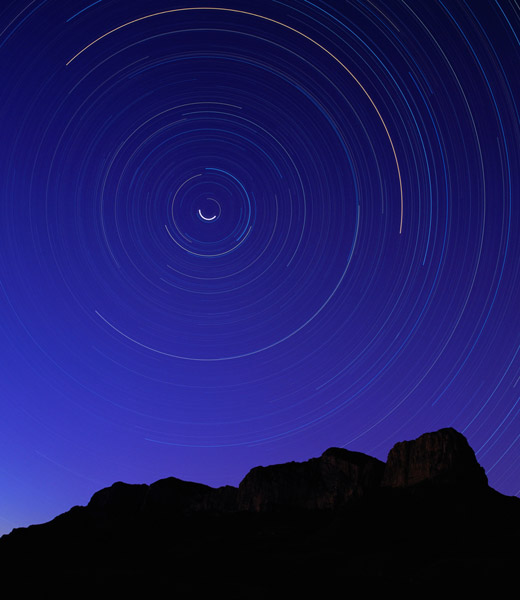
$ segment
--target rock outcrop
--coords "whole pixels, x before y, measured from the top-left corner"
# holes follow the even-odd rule
[[[290,508],[307,509],[333,509],[343,506],[353,499],[358,499],[379,486],[384,472],[384,463],[368,455],[339,448],[329,448],[321,457],[300,463],[293,462],[265,467],[256,467],[249,472],[239,485],[237,510],[250,511],[265,511]]]
[[[415,440],[399,442],[389,452],[381,485],[395,488],[406,487],[420,484],[437,485],[452,485],[470,487],[486,487],[488,483],[484,469],[478,464],[474,452],[463,435],[452,428],[447,428],[431,433],[425,433]]]

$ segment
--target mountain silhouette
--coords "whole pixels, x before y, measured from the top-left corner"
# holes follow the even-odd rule
[[[96,593],[163,592],[182,598],[206,598],[216,594],[225,598],[356,597],[360,594],[399,592],[461,594],[488,589],[495,594],[516,584],[520,535],[520,499],[502,495],[489,487],[487,477],[464,436],[450,427],[393,446],[385,463],[365,454],[331,447],[318,458],[252,469],[237,487],[215,488],[170,477],[145,486],[118,482],[95,493],[87,506],[77,506],[47,523],[14,530],[0,539],[0,563],[4,582],[15,580],[19,589],[66,589],[73,594],[90,590]]]

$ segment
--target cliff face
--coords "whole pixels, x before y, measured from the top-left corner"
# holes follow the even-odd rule
[[[384,463],[376,459],[358,452],[352,452],[339,448],[331,448],[320,457],[301,463],[289,463],[264,467],[257,467],[251,470],[239,485],[237,508],[244,511],[263,511],[281,508],[321,509],[333,509],[344,505],[353,498],[360,498],[369,491],[379,486],[384,472]]]
[[[461,485],[473,487],[487,487],[488,481],[484,469],[478,464],[474,452],[469,445],[465,437],[454,429],[448,428],[431,433],[427,433],[412,441],[399,442],[389,452],[381,485],[395,488],[412,486],[418,484],[443,485]]]

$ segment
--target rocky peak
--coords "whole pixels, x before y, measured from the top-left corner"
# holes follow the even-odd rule
[[[425,433],[415,440],[396,443],[389,453],[385,468],[382,485],[395,488],[412,486],[418,484],[442,484],[463,485],[467,487],[487,487],[488,480],[484,470],[477,461],[474,452],[463,435],[452,428],[446,428],[430,433]]]
[[[138,512],[141,508],[147,494],[149,486],[145,484],[131,484],[120,482],[116,482],[109,487],[101,489],[93,495],[88,504],[88,509],[93,513],[103,515],[111,518],[125,516]]]

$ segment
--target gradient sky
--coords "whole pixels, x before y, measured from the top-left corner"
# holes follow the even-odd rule
[[[278,1],[104,0],[8,0],[0,6],[0,532],[49,519],[117,480],[140,484],[169,476],[215,485],[237,484],[251,467],[319,456],[328,447],[341,446],[385,459],[393,443],[451,425],[466,435],[494,488],[511,496],[520,492],[520,217],[520,129],[519,124],[520,10],[516,1]]]

